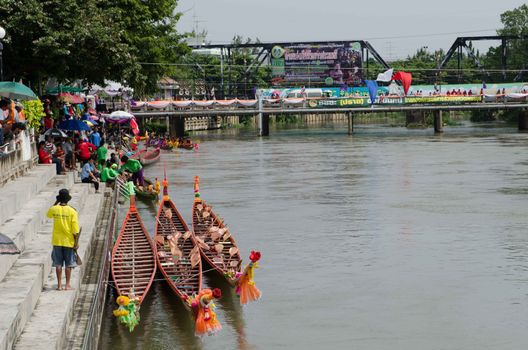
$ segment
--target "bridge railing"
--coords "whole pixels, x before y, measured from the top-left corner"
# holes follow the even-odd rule
[[[505,103],[509,104],[524,103],[528,102],[528,93],[509,93],[511,94],[483,95],[410,95],[406,96],[388,95],[377,96],[373,104],[368,96],[355,96],[335,98],[301,98],[263,99],[263,107],[268,110],[273,110],[313,108],[346,108],[378,106],[385,107],[391,106],[414,105],[452,105],[494,103]],[[137,113],[148,112],[181,112],[190,111],[195,112],[220,110],[225,111],[258,110],[258,100],[245,100],[233,99],[231,100],[197,100],[175,101],[156,101],[136,102],[131,105],[132,111]]]

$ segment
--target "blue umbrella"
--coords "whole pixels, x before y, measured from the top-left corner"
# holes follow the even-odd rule
[[[73,131],[88,131],[92,129],[85,123],[79,120],[73,119],[68,119],[70,120],[65,120],[60,123],[59,122],[58,129]]]

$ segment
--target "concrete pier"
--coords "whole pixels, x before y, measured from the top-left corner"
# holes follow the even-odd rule
[[[435,111],[433,112],[434,118],[434,123],[433,121],[434,127],[434,132],[437,133],[442,133],[443,131],[443,127],[442,112],[440,109],[439,111]]]
[[[518,121],[518,130],[521,131],[528,131],[528,110],[523,110],[519,112]]]
[[[348,135],[352,135],[354,130],[354,116],[352,112],[349,112],[347,116],[348,120]]]

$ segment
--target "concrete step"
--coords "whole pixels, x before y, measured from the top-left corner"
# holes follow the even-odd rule
[[[56,176],[55,165],[38,165],[29,171],[28,174],[8,183],[0,189],[0,206],[3,210],[0,210],[0,227],[7,220],[13,217],[21,208],[23,206],[35,196]]]
[[[15,349],[34,349],[36,343],[41,349],[62,349],[66,341],[67,329],[70,321],[72,317],[74,305],[80,290],[80,285],[91,252],[93,237],[96,232],[97,221],[99,210],[103,203],[103,194],[90,194],[86,199],[86,204],[79,216],[79,221],[83,228],[81,234],[78,253],[83,261],[83,265],[73,271],[71,283],[74,290],[70,291],[56,291],[56,278],[54,268],[48,275],[44,287],[29,321],[20,336],[15,345]]]
[[[0,229],[3,234],[12,239],[22,253],[28,244],[34,239],[36,233],[41,227],[47,219],[46,216],[47,209],[54,203],[59,189],[64,188],[70,189],[73,185],[73,174],[55,176],[43,189],[40,193],[35,196],[23,206],[20,209],[14,216],[3,224]],[[18,257],[18,255],[0,255],[0,282],[4,278],[7,273]],[[88,193],[88,189],[84,186],[78,189],[83,192],[78,195],[83,196]],[[80,201],[81,204],[85,202]]]
[[[0,284],[0,308],[2,316],[0,320],[0,349],[11,349],[16,339],[22,332],[33,311],[51,270],[51,242],[52,220],[46,219],[43,224],[31,240],[25,245],[24,250],[18,257]],[[77,208],[80,213],[80,222],[85,224],[81,216],[94,217],[93,211],[97,209],[90,206],[90,202],[86,200],[91,187],[86,184],[77,184],[70,190],[72,197],[71,205]],[[48,199],[43,208],[36,209],[45,213],[49,207],[55,201],[53,196],[52,202]],[[54,196],[58,193],[58,187],[47,195]],[[88,232],[93,225],[86,221],[86,228]],[[60,183],[59,188],[66,184]],[[56,181],[62,182],[62,178]]]

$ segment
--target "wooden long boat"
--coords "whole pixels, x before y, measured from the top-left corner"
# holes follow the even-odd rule
[[[201,290],[202,282],[202,264],[198,247],[194,238],[190,230],[168,195],[168,183],[165,178],[163,181],[163,197],[157,214],[155,228],[155,242],[157,250],[156,258],[159,269],[162,273],[173,292],[184,301],[184,305],[189,309],[189,305],[185,302],[188,298],[197,293]]]
[[[199,179],[196,175],[194,188],[195,198],[192,210],[192,225],[195,238],[200,247],[200,252],[205,262],[226,278],[228,282],[234,285],[236,281],[237,274],[242,272],[242,259],[236,242],[226,226],[223,220],[213,212],[210,206],[200,198],[199,187]]]
[[[129,158],[137,160],[141,160],[142,157],[145,152],[146,154],[147,150],[145,149],[143,150],[138,150],[133,154],[129,157]]]
[[[155,248],[150,237],[148,232],[144,226],[135,205],[135,196],[130,196],[130,208],[126,216],[112,251],[111,271],[115,286],[119,295],[124,295],[137,300],[138,307],[144,299],[150,288],[156,272]]]
[[[145,152],[140,154],[140,159],[141,163],[145,166],[150,165],[160,160],[161,154],[161,149],[159,148],[153,149],[155,150]]]
[[[136,197],[139,199],[145,201],[153,201],[158,200],[159,196],[159,191],[154,191],[140,190],[137,186],[135,187]],[[153,183],[151,180],[144,178],[145,187],[148,186],[153,185]]]

